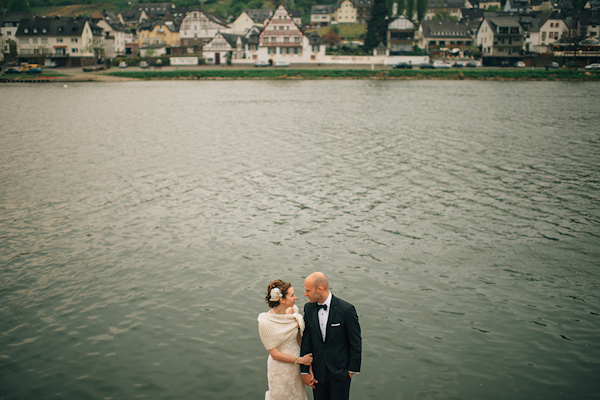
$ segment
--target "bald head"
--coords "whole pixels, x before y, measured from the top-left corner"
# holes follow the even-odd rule
[[[318,302],[322,303],[326,300],[329,295],[329,290],[328,279],[322,272],[316,272],[309,275],[305,280],[305,296],[308,297],[311,303]]]

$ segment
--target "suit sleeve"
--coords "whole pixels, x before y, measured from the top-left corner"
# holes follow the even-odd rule
[[[353,372],[360,373],[361,363],[362,344],[361,331],[358,316],[355,307],[351,306],[347,314],[347,321],[346,323],[349,342],[349,361],[348,370]]]
[[[312,351],[311,329],[310,327],[309,318],[307,317],[308,303],[304,306],[304,314],[305,326],[304,333],[302,337],[301,346],[300,357],[313,352]],[[301,373],[309,373],[310,367],[305,365],[300,365]]]

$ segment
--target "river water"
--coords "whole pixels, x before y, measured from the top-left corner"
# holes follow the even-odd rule
[[[266,388],[266,352],[258,337],[256,316],[266,310],[263,293],[270,279],[291,280],[303,306],[303,278],[317,269],[328,274],[333,293],[355,305],[361,321],[364,347],[362,373],[352,382],[353,399],[600,399],[600,276],[600,84],[559,82],[346,81],[181,81],[2,85],[0,96],[0,399],[263,399]]]

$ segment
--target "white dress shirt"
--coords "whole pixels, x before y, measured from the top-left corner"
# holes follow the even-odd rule
[[[324,303],[317,303],[320,305],[324,304],[327,305],[327,310],[323,309],[319,309],[318,314],[318,316],[320,328],[322,335],[323,341],[325,341],[326,337],[326,330],[327,324],[330,308],[332,297],[331,291],[328,297],[325,301]]]

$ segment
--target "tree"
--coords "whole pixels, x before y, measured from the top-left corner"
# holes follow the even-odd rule
[[[416,0],[417,19],[419,22],[423,20],[427,12],[429,4],[429,0]]]
[[[30,9],[26,0],[12,0],[8,3],[7,10],[8,11],[29,11]]]
[[[445,21],[456,21],[459,19],[458,18],[452,15],[451,15],[449,11],[444,9],[440,9],[439,11],[438,9],[432,19],[434,20]]]
[[[414,15],[415,4],[415,0],[406,0],[406,4],[405,11],[406,9],[405,15],[411,20],[413,19]]]
[[[330,29],[323,37],[323,41],[331,48],[337,45],[341,42],[341,38],[339,36],[334,30],[335,29]]]
[[[380,42],[385,44],[387,41],[387,26],[388,8],[385,0],[374,0],[371,12],[371,16],[367,25],[367,31],[364,43],[365,51],[369,52],[376,47],[377,47]]]
[[[397,15],[403,15],[405,10],[406,1],[404,0],[398,0],[396,4],[397,4]]]

